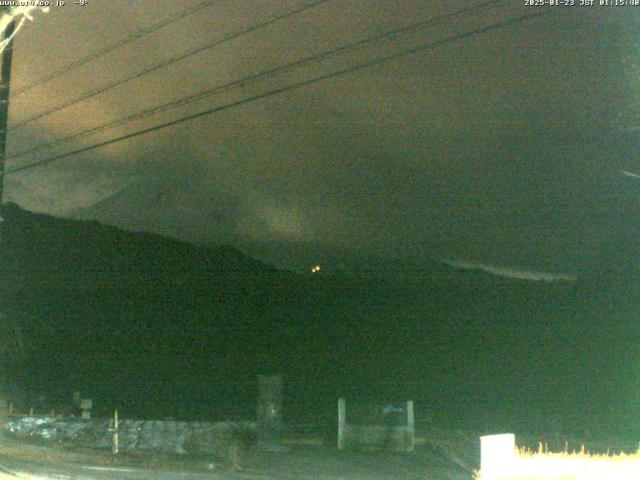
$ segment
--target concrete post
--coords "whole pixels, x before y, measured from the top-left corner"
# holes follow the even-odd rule
[[[343,450],[345,446],[345,437],[346,415],[346,402],[344,398],[339,398],[338,403],[338,449]]]
[[[81,413],[81,418],[84,419],[91,419],[92,399],[81,399],[80,403]]]
[[[407,446],[407,451],[411,452],[414,450],[415,442],[415,426],[414,407],[414,403],[412,400],[408,400],[406,405],[407,421],[407,427],[409,439],[409,443]]]
[[[259,448],[271,450],[278,450],[282,449],[282,412],[283,380],[281,375],[267,376],[260,375],[258,378],[258,398],[257,405],[258,435],[257,442]]]

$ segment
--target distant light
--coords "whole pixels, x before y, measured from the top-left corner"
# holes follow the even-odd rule
[[[314,273],[315,273],[319,272],[321,268],[320,269],[320,265],[316,265],[318,264],[314,265],[311,269],[311,272]]]

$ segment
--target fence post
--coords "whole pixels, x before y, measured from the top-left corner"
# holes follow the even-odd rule
[[[480,437],[481,447],[481,474],[483,479],[490,480],[499,476],[504,472],[505,473],[511,469],[516,455],[515,438],[515,434],[499,434]]]
[[[343,450],[345,446],[345,437],[346,415],[346,402],[344,398],[339,398],[338,403],[338,449]]]
[[[414,450],[415,440],[415,426],[414,407],[414,403],[412,400],[408,400],[406,405],[407,419],[407,427],[409,438],[409,445],[407,445],[408,452],[412,452]]]
[[[117,455],[119,451],[119,435],[118,414],[118,410],[116,409],[114,413],[114,421],[113,436],[113,440],[112,449],[113,455]]]

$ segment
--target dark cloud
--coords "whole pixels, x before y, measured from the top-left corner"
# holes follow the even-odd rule
[[[547,15],[183,124],[7,178],[7,198],[35,210],[94,218],[130,228],[155,231],[195,241],[283,242],[343,248],[406,257],[437,256],[495,265],[520,265],[524,270],[576,272],[590,267],[610,242],[629,251],[636,247],[631,233],[637,226],[638,189],[619,170],[637,171],[637,142],[632,132],[638,125],[638,80],[640,54],[634,37],[640,18],[631,10],[594,7],[556,9]],[[468,2],[359,1],[329,2],[63,110],[10,133],[10,153],[127,115],[133,112],[326,49],[472,4]],[[189,48],[264,19],[299,2],[222,2],[11,100],[11,118],[14,123],[100,85],[135,72]],[[14,56],[14,84],[17,89],[62,65],[198,2],[168,3],[146,0],[130,3],[92,1],[89,6],[56,8],[22,31]],[[499,8],[434,27],[390,44],[382,44],[228,93],[82,140],[76,146],[98,141],[273,88],[364,59],[396,51],[528,12],[519,2],[507,2]],[[9,162],[10,167],[47,157],[43,153]]]

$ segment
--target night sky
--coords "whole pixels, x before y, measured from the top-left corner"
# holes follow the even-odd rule
[[[212,0],[210,5],[23,92],[46,75],[203,2],[151,0],[123,1],[89,0],[85,7],[68,4],[34,16],[19,33],[14,51],[10,119],[8,170],[357,64],[535,12],[542,15],[232,108],[5,177],[5,198],[31,210],[67,217],[90,218],[134,230],[150,231],[200,243],[232,243],[292,269],[305,269],[319,260],[329,272],[350,255],[403,261],[407,269],[420,269],[425,258],[440,258],[463,267],[480,264],[506,274],[534,271],[568,278],[608,266],[637,264],[640,187],[637,135],[640,131],[640,7],[524,7],[524,0],[500,2],[438,22],[432,26],[238,88],[29,155],[13,158],[17,153],[256,73],[401,27],[478,5],[482,2],[397,0],[336,0],[323,2],[20,126],[25,120],[172,58],[301,7],[304,1]]]

